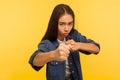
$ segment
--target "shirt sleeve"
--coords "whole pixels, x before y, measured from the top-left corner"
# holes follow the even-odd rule
[[[91,39],[87,39],[86,36],[83,35],[76,30],[74,31],[75,41],[79,42],[88,43],[96,44],[94,45],[98,46],[99,50],[100,48],[100,47],[99,43],[98,43]],[[88,52],[83,50],[80,50],[80,52],[87,54],[92,54]],[[98,54],[97,52],[96,54]]]
[[[48,52],[48,48],[47,41],[42,41],[38,46],[38,50],[35,51],[31,56],[29,60],[29,62],[33,69],[36,69],[34,70],[38,71],[44,66],[35,66],[33,63],[33,61],[36,55],[39,54],[41,53],[39,52]]]

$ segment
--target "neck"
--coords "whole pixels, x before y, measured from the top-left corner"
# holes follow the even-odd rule
[[[65,37],[63,40],[61,40],[57,39],[59,43],[65,43],[66,41]]]
[[[64,41],[65,38],[63,37],[58,37],[57,39],[61,41]]]
[[[60,38],[57,39],[60,41],[65,41],[65,38],[60,39]]]

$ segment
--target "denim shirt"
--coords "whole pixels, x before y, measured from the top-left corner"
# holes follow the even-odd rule
[[[47,76],[47,80],[65,80],[65,71],[66,69],[65,64],[66,66],[65,61],[58,61],[54,60],[47,63],[47,71],[46,69]],[[70,51],[69,58],[68,56],[68,61],[72,75],[74,79],[75,80],[82,80],[82,74],[80,61],[80,57],[79,52],[85,53],[86,54],[90,54],[89,52],[81,50],[78,50],[74,51]],[[37,71],[38,71],[44,66],[36,66],[33,64],[33,60],[36,55],[41,52],[48,52],[56,49],[59,45],[58,41],[57,40],[55,41],[44,40],[39,44],[38,48],[39,49],[35,51],[32,55],[29,61],[29,62],[33,68]],[[67,40],[72,39],[77,42],[92,43],[96,45],[100,48],[99,44],[90,39],[88,39],[84,36],[80,34],[77,30],[75,30],[71,33],[70,33],[68,37],[66,38]]]

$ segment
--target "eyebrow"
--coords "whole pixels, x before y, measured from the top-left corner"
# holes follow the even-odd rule
[[[71,23],[73,23],[73,21],[69,21],[71,22],[68,22],[68,24]],[[67,23],[65,22],[61,22],[63,21],[59,22],[60,23]]]

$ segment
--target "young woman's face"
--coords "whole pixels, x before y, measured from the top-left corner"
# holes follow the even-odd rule
[[[61,16],[58,21],[58,39],[60,40],[64,40],[64,38],[68,36],[73,27],[73,19],[71,15],[69,14],[65,14]]]

